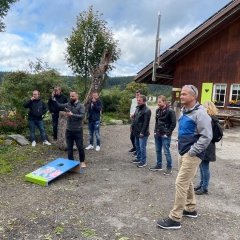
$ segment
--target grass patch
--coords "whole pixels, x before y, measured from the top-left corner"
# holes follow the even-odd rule
[[[33,153],[31,148],[29,147],[23,147],[16,145],[18,146],[5,146],[1,147],[0,152],[0,174],[11,173],[15,166],[19,166],[19,164],[23,162],[28,161],[31,155],[36,153]]]
[[[104,113],[102,116],[102,121],[109,125],[114,125],[114,123],[110,122],[111,119],[120,120],[122,120],[124,124],[126,124],[130,123],[129,118],[128,118],[125,116],[118,116],[120,115],[116,112],[112,112],[108,113]]]

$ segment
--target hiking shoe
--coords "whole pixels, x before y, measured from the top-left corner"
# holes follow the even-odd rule
[[[185,217],[196,218],[198,216],[197,211],[189,212],[185,210],[183,210],[183,212],[182,216]]]
[[[132,153],[136,152],[136,150],[134,147],[127,152]]]
[[[163,173],[164,175],[168,175],[172,174],[172,169],[166,169]]]
[[[200,185],[196,185],[198,186],[194,187],[194,191],[196,191],[202,188],[201,187]]]
[[[93,145],[90,144],[89,146],[85,148],[87,150],[94,149]]]
[[[195,192],[196,195],[201,195],[208,194],[208,190],[206,189],[201,188],[196,191]]]
[[[147,166],[147,164],[145,163],[138,162],[140,163],[136,166],[139,168],[141,168]]]
[[[85,162],[81,162],[80,164],[82,168],[86,168],[86,166]]]
[[[96,151],[100,151],[100,146],[96,146]]]
[[[52,144],[46,140],[43,142],[43,145],[47,145],[50,146]]]
[[[32,147],[35,147],[36,145],[36,141],[33,141],[32,143]]]
[[[161,171],[162,169],[163,168],[157,165],[155,167],[151,168],[149,168],[149,170],[154,171]]]
[[[181,227],[180,222],[177,222],[169,218],[165,218],[167,219],[159,220],[157,221],[157,225],[162,228],[165,229],[180,229]]]
[[[133,163],[140,163],[140,160],[136,159],[131,162]]]

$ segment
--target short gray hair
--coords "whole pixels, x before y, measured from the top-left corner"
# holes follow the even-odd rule
[[[193,85],[185,85],[182,87],[188,87],[189,89],[189,91],[190,93],[195,95],[197,100],[198,95],[198,89]]]

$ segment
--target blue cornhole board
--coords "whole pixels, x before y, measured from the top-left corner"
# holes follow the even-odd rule
[[[48,183],[59,176],[68,171],[70,171],[79,173],[81,172],[81,168],[80,163],[79,161],[65,159],[63,158],[59,158],[30,173],[25,176],[25,179],[28,181],[39,184],[44,186],[48,186]]]

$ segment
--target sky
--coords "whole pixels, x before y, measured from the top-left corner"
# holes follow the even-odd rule
[[[132,76],[136,74],[153,60],[155,50],[158,12],[161,13],[159,34],[161,39],[160,53],[164,52],[195,28],[231,1],[227,0],[166,0],[162,1],[158,0],[63,0],[20,0],[14,4],[8,14],[4,19],[6,26],[6,31],[0,34],[0,71],[12,71],[25,70],[30,71],[29,64],[29,60],[36,62],[39,57],[49,64],[49,66],[58,70],[63,75],[73,75],[72,70],[68,67],[64,58],[64,54],[67,46],[65,39],[70,37],[72,29],[76,27],[76,18],[78,14],[84,11],[88,11],[89,6],[93,5],[93,10],[103,14],[101,18],[108,22],[107,27],[112,29],[115,39],[119,41],[119,47],[121,50],[121,57],[115,64],[115,68],[108,74],[113,77],[118,76]]]

